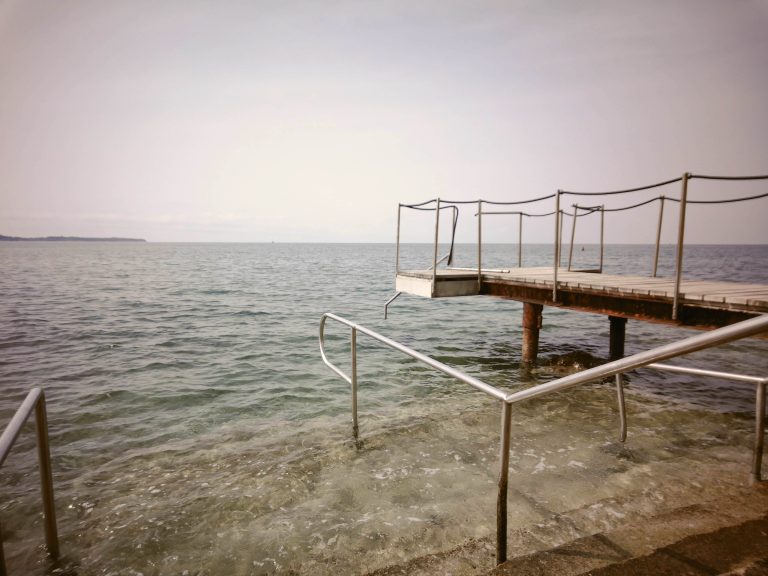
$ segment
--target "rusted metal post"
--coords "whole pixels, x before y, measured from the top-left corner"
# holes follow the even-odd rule
[[[542,325],[542,315],[543,305],[524,301],[523,306],[523,332],[522,355],[522,362],[528,364],[536,362],[538,352],[539,336],[540,329]]]
[[[502,413],[500,451],[500,468],[498,485],[497,508],[497,535],[496,564],[499,565],[506,561],[507,557],[507,507],[508,485],[510,442],[511,428],[511,405],[502,400]]]
[[[625,331],[627,319],[625,318],[613,316],[609,316],[610,327],[609,344],[609,354],[610,360],[616,360],[624,357],[625,347]]]
[[[755,441],[752,472],[751,477],[752,483],[757,483],[761,481],[761,472],[764,443],[765,425],[766,382],[761,382],[757,384],[756,393],[756,406]]]
[[[686,214],[688,181],[691,173],[685,172],[682,178],[682,186],[680,202],[680,210],[677,245],[676,269],[674,299],[673,298],[672,320],[678,320],[680,287],[682,275],[684,241],[685,219]]]
[[[575,230],[578,213],[579,206],[576,204],[573,205],[574,211],[572,225],[571,238],[570,243],[568,263],[568,271],[571,271],[573,251],[575,236]]]
[[[657,276],[657,268],[660,250],[660,241],[662,229],[664,208],[665,201],[665,197],[662,195],[660,198],[660,207],[658,223],[657,230],[655,252],[653,268],[653,272],[652,276],[655,277]]]
[[[2,528],[0,524],[0,576],[7,576],[7,571],[4,554],[3,547],[3,543]]]

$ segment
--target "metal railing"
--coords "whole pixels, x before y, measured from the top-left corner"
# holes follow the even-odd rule
[[[452,251],[458,216],[458,206],[468,204],[477,206],[477,264],[478,288],[482,280],[482,220],[484,215],[518,215],[519,220],[518,241],[518,266],[522,267],[522,227],[523,217],[535,217],[554,216],[554,254],[552,301],[557,303],[559,286],[558,271],[562,264],[563,223],[565,216],[573,217],[568,262],[568,271],[572,268],[574,240],[577,219],[596,212],[600,212],[600,261],[599,272],[603,270],[604,234],[605,213],[632,210],[659,200],[660,206],[655,237],[655,247],[651,277],[657,276],[665,202],[676,202],[681,205],[676,232],[674,286],[672,301],[671,320],[678,320],[680,316],[686,217],[688,206],[695,204],[707,205],[749,201],[768,197],[768,192],[739,198],[711,200],[695,200],[688,197],[689,181],[695,179],[731,181],[766,180],[768,175],[748,176],[711,176],[686,172],[680,177],[645,186],[620,190],[596,192],[579,192],[559,190],[552,194],[520,201],[503,202],[482,200],[456,201],[436,199],[416,204],[398,204],[396,251],[396,274],[400,274],[400,241],[401,213],[403,208],[419,210],[435,210],[434,250],[432,266],[432,294],[437,278],[437,248],[440,224],[439,214],[442,209],[455,208],[454,214],[451,247]],[[573,214],[561,209],[561,196],[608,196],[621,195],[653,189],[681,182],[680,198],[661,195],[627,206],[607,207],[603,204],[596,206],[583,206],[573,203]],[[552,200],[556,203],[554,210],[548,213],[534,214],[521,211],[497,210],[485,210],[486,206],[516,206]]]
[[[607,196],[620,195],[652,189],[680,182],[681,188],[680,198],[672,198],[662,195],[632,205],[606,209],[604,205],[600,208],[602,213],[630,210],[660,200],[660,206],[655,243],[652,277],[656,277],[657,273],[665,201],[671,201],[680,203],[676,242],[674,285],[671,320],[679,320],[681,304],[681,289],[685,240],[685,226],[688,206],[692,204],[721,204],[745,201],[768,197],[768,193],[754,195],[742,198],[711,200],[692,200],[688,198],[689,181],[693,179],[701,179],[727,181],[768,180],[768,175],[748,176],[716,176],[696,174],[686,172],[680,177],[644,186],[622,190],[595,192],[578,192],[563,190],[557,190],[555,197],[556,212],[559,216],[560,197],[564,195],[587,196]],[[553,269],[553,301],[557,301],[558,277],[558,266],[560,262],[560,245],[562,241],[562,224],[555,223],[555,265]],[[601,244],[603,232],[601,219]],[[573,250],[573,236],[570,249]],[[569,271],[571,265],[569,256]],[[555,220],[561,220],[560,216]]]
[[[55,512],[53,486],[45,398],[43,390],[39,388],[33,388],[29,393],[5,429],[0,439],[0,468],[5,461],[24,425],[33,411],[35,412],[36,431],[45,527],[45,535],[48,552],[53,560],[59,559],[59,546]],[[2,533],[0,529],[0,576],[7,576],[2,541]]]
[[[362,333],[429,366],[474,387],[501,402],[500,470],[499,474],[497,504],[497,535],[496,558],[498,565],[506,560],[507,532],[507,504],[511,419],[511,408],[513,404],[547,395],[586,383],[614,376],[616,380],[620,414],[620,438],[622,442],[626,435],[626,419],[621,374],[644,367],[738,380],[757,384],[755,439],[752,473],[752,480],[760,480],[765,420],[765,389],[768,379],[659,364],[661,361],[759,334],[768,332],[768,315],[764,315],[668,344],[549,382],[511,393],[499,389],[367,328],[331,313],[326,313],[321,317],[319,331],[320,352],[324,363],[333,371],[351,385],[353,432],[355,439],[359,436],[357,405],[358,384],[357,367],[357,333]],[[328,318],[351,328],[351,375],[348,375],[328,360],[325,350],[325,326]]]

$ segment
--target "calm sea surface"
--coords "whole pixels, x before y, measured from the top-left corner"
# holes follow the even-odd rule
[[[389,320],[383,321],[383,303],[393,294],[394,245],[33,243],[0,243],[0,424],[3,428],[31,387],[42,386],[47,395],[58,518],[64,561],[58,573],[104,575],[346,574],[364,572],[494,535],[499,413],[497,402],[359,336],[361,447],[352,444],[348,386],[320,362],[317,325],[323,312],[334,311],[497,386],[514,391],[606,360],[609,322],[604,317],[545,309],[538,368],[520,369],[521,304],[482,297],[430,300],[403,295],[390,308]],[[511,465],[510,525],[522,527],[600,499],[616,501],[685,477],[690,470],[711,470],[715,461],[743,481],[748,473],[755,396],[752,386],[644,371],[629,376],[629,437],[625,447],[617,445],[614,391],[599,383],[515,408]],[[33,428],[28,425],[0,474],[0,514],[7,558],[11,574],[46,573]],[[692,246],[686,251],[686,277],[768,283],[768,246]],[[751,340],[695,355],[679,363],[759,375],[768,375],[768,342]],[[650,274],[652,246],[609,246],[605,272]],[[627,354],[672,341],[693,332],[631,321],[627,329]],[[328,323],[329,356],[347,371],[349,364],[349,330]],[[490,245],[483,263],[490,267],[516,265],[516,246]],[[402,264],[425,268],[431,260],[428,245],[404,246]],[[528,246],[524,265],[551,264],[548,246]],[[659,275],[671,275],[673,247],[665,247]],[[472,264],[473,246],[458,246],[459,264]],[[576,252],[586,266],[596,259],[594,246]]]

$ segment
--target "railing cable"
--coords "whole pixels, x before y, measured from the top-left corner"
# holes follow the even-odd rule
[[[732,181],[747,180],[759,180],[768,179],[768,175],[744,176],[716,176],[708,175],[690,174],[688,178],[719,180],[728,180]]]
[[[560,194],[564,194],[586,196],[615,195],[641,191],[667,185],[682,181],[681,177],[645,186],[627,189],[601,192],[582,192],[562,190],[561,189]]]

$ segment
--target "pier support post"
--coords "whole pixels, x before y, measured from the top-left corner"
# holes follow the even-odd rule
[[[522,362],[526,364],[534,363],[537,359],[539,338],[539,334],[542,323],[542,313],[543,305],[528,302],[524,302],[523,311],[523,332],[522,355]]]
[[[610,327],[609,344],[609,354],[610,360],[616,360],[624,357],[625,349],[625,335],[627,319],[621,317],[609,316]]]

